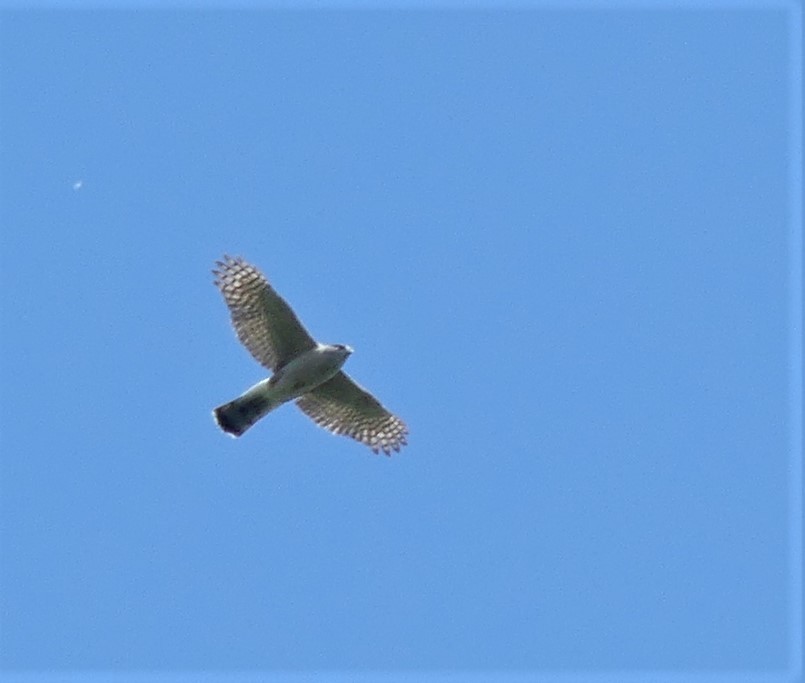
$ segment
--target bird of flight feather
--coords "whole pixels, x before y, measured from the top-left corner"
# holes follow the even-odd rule
[[[334,433],[344,435],[368,446],[376,453],[382,452],[387,455],[400,450],[407,442],[408,428],[402,420],[387,410],[380,402],[342,371],[341,367],[352,352],[349,346],[339,344],[329,345],[317,343],[309,334],[285,300],[279,296],[259,270],[242,259],[225,256],[214,271],[215,281],[230,311],[233,326],[239,339],[255,359],[274,374],[249,389],[241,396],[216,408],[213,413],[221,430],[238,437],[269,412],[291,400],[317,424]]]

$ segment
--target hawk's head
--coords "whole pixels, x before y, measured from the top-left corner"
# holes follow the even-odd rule
[[[355,351],[349,346],[342,344],[333,344],[332,347],[340,351],[347,357]]]

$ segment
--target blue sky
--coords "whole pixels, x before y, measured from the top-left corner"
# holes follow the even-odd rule
[[[226,671],[397,672],[414,680],[443,672],[585,672],[579,680],[656,671],[691,677],[696,672],[790,673],[801,665],[801,231],[797,5],[731,8],[726,3],[708,8],[610,9],[72,11],[5,9],[0,15],[1,330],[0,665],[8,681],[28,672],[90,672]],[[390,459],[320,429],[290,404],[235,441],[218,431],[209,412],[266,375],[235,339],[209,270],[225,252],[258,264],[316,338],[355,347],[346,370],[409,423],[411,445]]]

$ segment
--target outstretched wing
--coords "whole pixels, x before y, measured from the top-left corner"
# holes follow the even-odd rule
[[[284,299],[279,296],[259,270],[241,259],[225,256],[223,261],[217,261],[218,268],[212,272],[216,276],[215,283],[220,290],[231,313],[232,323],[239,339],[258,362],[273,372],[301,353],[315,347],[316,343],[305,329]]]
[[[376,453],[382,450],[386,455],[390,455],[392,450],[397,452],[405,444],[408,430],[404,422],[384,408],[374,397],[358,385],[341,370],[335,376],[296,400],[299,408],[318,424],[334,433],[348,436],[370,447]]]

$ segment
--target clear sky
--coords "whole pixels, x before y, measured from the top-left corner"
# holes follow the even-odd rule
[[[797,101],[798,7],[781,3],[736,9],[723,2],[708,9],[639,9],[124,11],[3,10],[0,16],[1,328],[0,665],[8,681],[27,671],[206,671],[399,672],[413,679],[440,672],[588,672],[577,680],[625,672],[783,672],[799,665],[801,628],[801,355]],[[354,346],[346,370],[410,425],[409,447],[389,459],[317,427],[292,405],[282,407],[236,441],[217,430],[210,410],[267,375],[236,340],[210,270],[224,253],[242,256],[259,266],[317,339]]]

